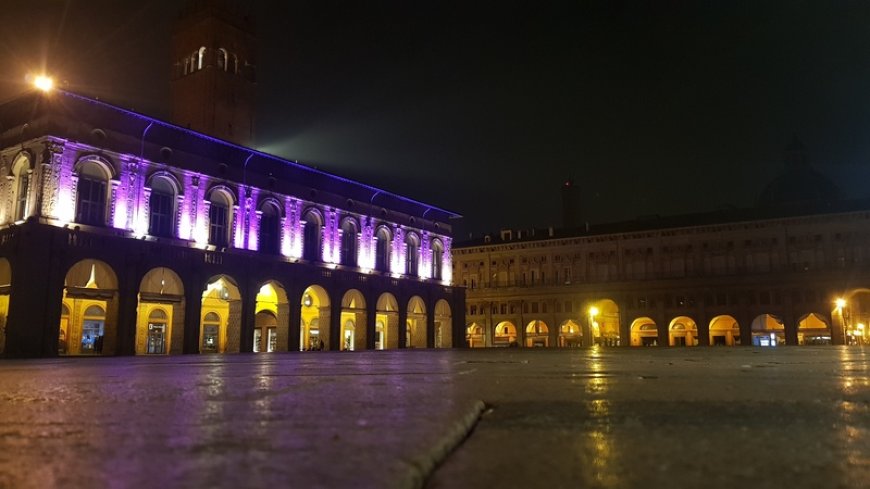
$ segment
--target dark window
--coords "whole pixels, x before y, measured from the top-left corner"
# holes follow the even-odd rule
[[[303,256],[306,260],[313,261],[321,261],[322,257],[320,224],[316,218],[316,217],[309,215],[306,221],[304,229]]]
[[[209,210],[209,243],[217,247],[226,247],[228,244],[228,208],[224,203],[216,201],[212,201]]]
[[[268,204],[263,207],[260,223],[259,236],[259,242],[258,246],[260,251],[271,254],[277,254],[280,252],[281,222],[279,211],[272,205]]]
[[[77,190],[77,201],[76,222],[94,225],[104,225],[106,214],[106,182],[102,180],[98,180],[82,176],[79,180]]]
[[[356,228],[352,221],[347,220],[342,227],[341,250],[341,261],[342,265],[351,266],[357,266],[357,233]]]
[[[376,253],[375,266],[376,270],[383,272],[389,272],[390,240],[388,232],[383,228],[378,231],[376,243]],[[474,281],[472,281],[472,289],[475,286]]]
[[[406,260],[405,274],[411,276],[418,276],[418,262],[419,248],[415,237],[410,237],[406,242]]]
[[[18,178],[18,185],[16,191],[15,221],[22,220],[26,217],[28,192],[30,176],[25,169],[21,169]]]
[[[439,280],[443,278],[443,250],[439,242],[433,243],[432,252],[432,277]]]
[[[172,228],[174,213],[173,205],[174,195],[158,191],[152,191],[149,202],[149,234],[155,236],[168,237],[172,237]]]

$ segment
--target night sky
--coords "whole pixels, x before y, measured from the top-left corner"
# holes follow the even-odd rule
[[[810,161],[851,197],[870,196],[870,35],[870,2],[803,1],[495,2],[403,1],[399,2],[251,1],[259,37],[257,148],[391,190],[465,215],[454,226],[457,239],[505,227],[543,227],[560,224],[560,186],[571,175],[586,195],[586,220],[599,222],[753,205],[765,184],[782,170],[782,151],[795,134],[806,144]],[[169,35],[180,2],[176,0],[3,0],[0,35],[0,101],[22,91],[25,74],[46,69],[72,90],[162,118],[169,117]]]

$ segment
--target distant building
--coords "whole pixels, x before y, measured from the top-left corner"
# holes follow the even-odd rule
[[[415,200],[228,142],[248,143],[253,133],[252,111],[253,57],[248,19],[228,17],[222,1],[191,1],[176,35],[173,79],[174,125],[69,92],[29,93],[0,106],[0,202],[0,353],[13,357],[69,355],[112,355],[450,347],[463,344],[464,288],[451,286],[451,219],[459,215]]]
[[[840,201],[836,187],[807,164],[803,146],[796,142],[787,147],[785,173],[767,187],[757,208],[668,217],[651,217],[627,222],[552,230],[506,231],[455,245],[453,253],[454,281],[466,288],[466,343],[471,346],[567,347],[585,345],[653,346],[823,344],[863,343],[870,317],[870,201]]]

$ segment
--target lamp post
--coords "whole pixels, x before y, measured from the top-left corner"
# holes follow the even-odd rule
[[[600,313],[599,309],[595,306],[591,306],[589,309],[589,320],[590,334],[592,337],[592,343],[594,346],[596,337],[601,335],[596,335],[597,325],[595,321],[595,317]]]
[[[844,311],[847,304],[846,300],[842,298],[837,298],[835,301],[836,310],[840,316],[840,320],[842,324],[843,336],[844,345],[848,345],[848,333],[846,321],[846,317]]]

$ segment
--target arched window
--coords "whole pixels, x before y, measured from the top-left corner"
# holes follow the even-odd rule
[[[201,70],[203,68],[206,49],[204,46],[200,47],[196,54],[196,68],[197,70]]]
[[[149,201],[149,234],[154,236],[167,237],[173,237],[175,217],[176,189],[172,182],[166,177],[155,177],[151,184],[151,193]]]
[[[76,222],[93,225],[106,225],[108,180],[109,176],[106,170],[101,164],[94,161],[83,162],[80,168],[77,188],[76,217]]]
[[[219,248],[228,246],[230,225],[229,212],[232,202],[229,196],[226,192],[219,190],[211,192],[209,212],[209,243]]]
[[[305,214],[304,220],[305,222],[304,227],[303,258],[310,261],[322,261],[321,225],[322,227],[320,216],[312,210]]]
[[[24,220],[28,215],[28,205],[29,189],[31,177],[30,168],[30,161],[28,157],[24,155],[20,155],[13,164],[12,171],[14,182],[13,193],[14,191],[14,221]]]
[[[356,224],[352,218],[346,218],[342,224],[341,249],[341,264],[348,266],[357,266],[357,247],[358,234]]]
[[[405,270],[405,274],[409,276],[418,276],[419,250],[419,240],[415,234],[408,233],[405,240],[406,248]]]
[[[227,51],[223,48],[218,48],[218,58],[217,60],[218,68],[224,71],[228,71],[229,66],[229,56]]]
[[[259,250],[266,253],[277,254],[280,250],[281,226],[281,215],[279,210],[274,202],[266,202],[261,209],[261,216],[259,232]]]
[[[432,278],[439,280],[443,278],[443,244],[438,240],[433,240],[432,245],[432,257],[431,261],[432,265]]]
[[[391,236],[389,231],[385,226],[378,229],[376,237],[376,246],[375,269],[382,272],[388,272],[390,265],[390,248]]]

